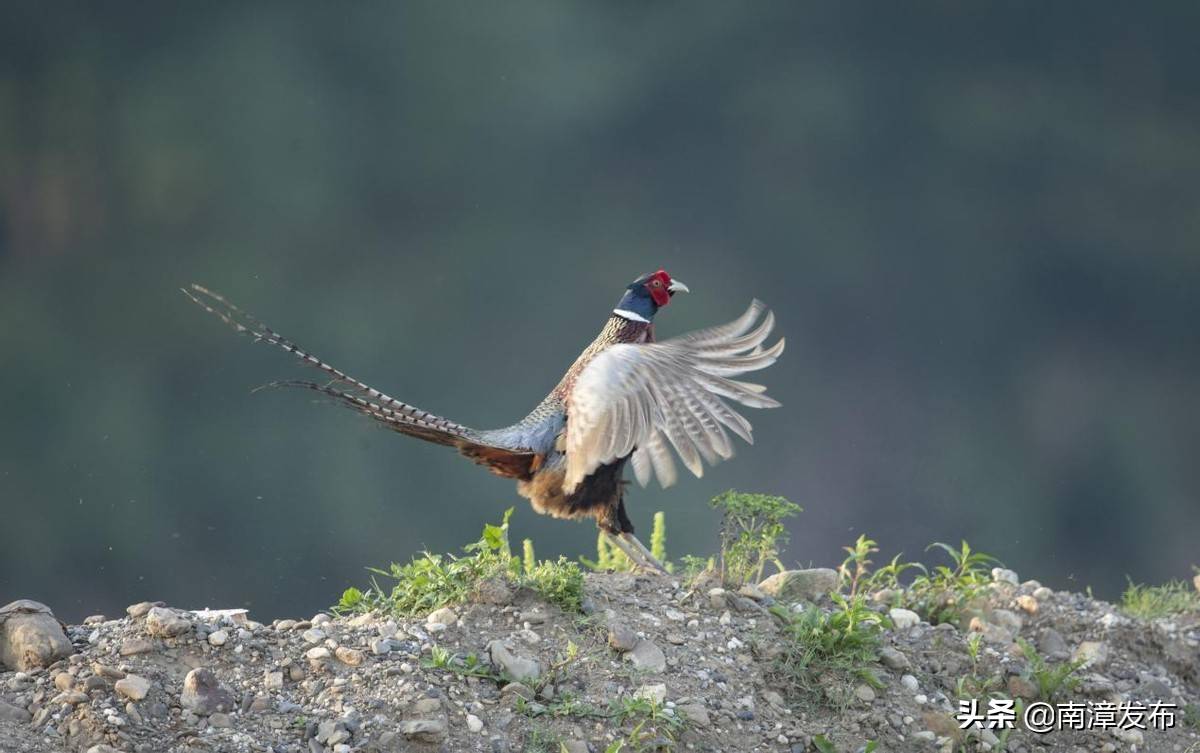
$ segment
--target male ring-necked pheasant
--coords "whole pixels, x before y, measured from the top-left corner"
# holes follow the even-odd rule
[[[774,364],[785,344],[782,338],[765,350],[762,346],[774,324],[773,315],[757,300],[735,321],[658,342],[654,339],[653,317],[677,293],[689,289],[660,269],[631,283],[597,337],[572,364],[558,384],[530,414],[514,425],[494,430],[475,430],[396,400],[338,370],[297,346],[212,291],[194,284],[184,293],[241,333],[281,348],[329,375],[327,383],[291,380],[271,384],[315,390],[367,415],[397,432],[452,447],[498,475],[516,479],[519,493],[529,499],[536,512],[562,518],[594,518],[600,528],[634,563],[661,570],[661,566],[637,539],[624,507],[623,469],[628,461],[644,487],[654,475],[665,489],[677,480],[670,445],[688,469],[699,478],[705,461],[711,464],[734,453],[729,431],[752,443],[750,422],[727,405],[726,399],[755,408],[779,407],[762,386],[730,378]]]

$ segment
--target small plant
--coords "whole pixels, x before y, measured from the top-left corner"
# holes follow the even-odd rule
[[[439,669],[463,676],[469,676],[490,679],[496,682],[501,682],[504,678],[493,670],[490,666],[482,662],[476,654],[455,655],[443,647],[434,645],[431,649],[429,657],[422,662],[425,668]]]
[[[757,582],[762,579],[765,567],[769,562],[781,570],[785,569],[779,558],[780,549],[787,541],[787,532],[782,520],[802,512],[801,507],[780,496],[744,493],[731,490],[713,498],[711,506],[722,511],[720,538],[719,571],[724,582],[739,585],[750,581]]]
[[[561,555],[557,561],[540,561],[525,573],[520,583],[533,589],[549,602],[557,605],[566,612],[577,613],[582,610],[583,592],[583,574],[577,563],[569,561]]]
[[[1038,699],[1047,702],[1053,701],[1061,692],[1074,693],[1082,681],[1074,674],[1085,662],[1080,660],[1051,664],[1046,661],[1028,641],[1018,637],[1017,641],[1027,661],[1026,675],[1038,688]]]
[[[465,601],[476,593],[481,583],[489,578],[505,578],[520,586],[531,588],[548,601],[570,612],[581,612],[583,596],[583,575],[578,565],[561,557],[556,561],[537,562],[531,541],[525,540],[521,559],[512,555],[508,537],[511,508],[505,512],[500,525],[486,524],[479,540],[465,547],[463,556],[439,555],[425,552],[404,566],[393,562],[388,570],[368,568],[376,576],[383,576],[396,581],[390,589],[384,589],[373,576],[372,587],[364,591],[352,587],[345,590],[334,610],[339,614],[367,612],[377,610],[405,616],[426,614],[441,607]]]
[[[692,555],[684,555],[679,562],[680,566],[679,571],[682,575],[685,581],[690,584],[696,580],[701,574],[707,571],[715,570],[716,565],[715,558],[711,557],[706,558]]]
[[[670,564],[667,560],[666,551],[666,534],[665,513],[661,511],[657,511],[653,517],[651,539],[651,550],[652,556],[667,567],[668,571],[671,570]]]
[[[783,685],[804,695],[821,696],[832,702],[842,702],[834,694],[834,681],[862,680],[877,686],[879,681],[867,668],[877,657],[882,629],[891,623],[884,615],[870,609],[863,594],[848,598],[838,593],[832,593],[835,609],[827,612],[813,605],[797,615],[780,606],[772,607],[772,613],[782,621],[785,639],[780,652],[768,674]]]
[[[1183,717],[1182,721],[1184,726],[1194,730],[1200,730],[1200,705],[1192,703],[1184,705],[1183,712]]]
[[[812,742],[813,747],[820,753],[840,753],[837,748],[825,735],[819,734],[813,737]],[[873,740],[868,742],[858,750],[862,753],[874,753],[878,747],[878,741]]]
[[[1200,593],[1192,586],[1180,580],[1173,580],[1159,586],[1150,586],[1135,584],[1130,580],[1123,594],[1121,610],[1130,616],[1147,620],[1172,616],[1189,612],[1200,611]]]
[[[965,642],[968,656],[971,662],[971,671],[969,675],[958,678],[955,686],[957,698],[962,699],[998,697],[1003,680],[998,676],[981,677],[979,673],[979,663],[983,637],[981,633],[971,633]]]
[[[849,554],[839,567],[839,573],[843,587],[847,588],[849,595],[853,598],[859,591],[860,583],[865,583],[872,561],[870,555],[878,552],[877,542],[861,534],[852,546],[842,547]]]
[[[533,725],[525,742],[524,753],[560,753],[563,747],[559,736],[549,729],[539,725]]]
[[[486,525],[480,539],[464,548],[464,556],[442,555],[425,552],[404,566],[393,562],[387,570],[368,568],[375,575],[393,579],[395,583],[390,590],[382,587],[376,578],[372,578],[372,587],[365,592],[355,588],[346,589],[334,610],[339,613],[362,612],[381,610],[404,616],[426,614],[440,607],[463,601],[471,595],[483,579],[503,574],[511,569],[512,559],[508,544],[508,522],[512,512],[511,508],[505,512],[501,525]]]
[[[633,569],[633,564],[621,550],[613,546],[605,533],[601,531],[597,537],[597,557],[594,561],[580,556],[580,562],[591,570],[598,572],[625,572]]]
[[[611,702],[609,715],[620,725],[633,722],[633,727],[623,738],[619,738],[605,750],[614,750],[628,753],[662,749],[664,745],[673,746],[684,726],[683,720],[657,701],[640,696],[625,696]]]
[[[530,574],[536,565],[537,561],[532,540],[527,538],[523,540],[523,570],[526,575]]]
[[[981,596],[991,582],[990,568],[1000,563],[995,558],[972,550],[966,541],[962,541],[959,550],[942,543],[931,544],[927,549],[941,549],[951,558],[952,566],[940,565],[917,576],[909,586],[905,595],[905,604],[932,624],[960,622],[966,609]]]

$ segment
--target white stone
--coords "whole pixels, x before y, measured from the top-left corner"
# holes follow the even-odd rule
[[[429,614],[426,620],[426,624],[427,628],[440,624],[449,627],[455,625],[459,619],[459,615],[452,609],[448,607],[442,607]]]
[[[1019,585],[1020,581],[1018,575],[1015,571],[1008,569],[997,567],[992,569],[991,573],[993,581],[999,583],[1008,583],[1014,586]]]
[[[905,630],[914,627],[920,623],[920,617],[914,612],[910,610],[901,608],[891,608],[888,613],[893,625],[896,630]]]
[[[114,690],[120,695],[132,701],[139,701],[145,698],[150,689],[151,685],[149,680],[138,675],[130,674],[125,677],[117,681],[114,685]]]
[[[218,630],[208,636],[208,643],[215,647],[223,646],[228,640],[228,633],[224,630]]]
[[[666,698],[667,690],[665,683],[656,683],[654,684],[645,684],[639,687],[635,695],[640,698],[646,699],[658,704],[664,703]]]
[[[469,730],[473,733],[478,733],[482,731],[484,726],[483,721],[477,716],[473,714],[468,714],[466,718],[466,723]]]

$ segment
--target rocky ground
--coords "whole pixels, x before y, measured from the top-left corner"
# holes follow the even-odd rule
[[[1182,709],[1200,701],[1200,622],[1195,614],[1146,622],[1123,616],[1114,606],[1076,593],[1056,592],[998,569],[987,606],[966,630],[920,622],[912,612],[895,610],[873,673],[879,682],[847,684],[844,703],[822,703],[768,679],[780,626],[764,607],[774,599],[754,587],[738,594],[657,575],[591,574],[586,579],[586,615],[566,614],[529,593],[499,584],[477,602],[406,621],[380,615],[258,622],[241,610],[193,612],[142,602],[118,618],[96,616],[64,629],[70,644],[49,634],[62,627],[30,601],[0,609],[0,643],[7,642],[0,669],[0,752],[70,751],[339,753],[420,751],[537,751],[574,753],[649,750],[800,752],[823,750],[824,737],[839,751],[857,751],[877,740],[877,751],[1200,751],[1200,733]],[[963,733],[954,717],[961,683],[996,676],[1009,696],[1033,696],[1025,659],[1013,641],[1020,635],[1052,663],[1075,656],[1087,662],[1072,700],[1177,703],[1174,728],[1032,732],[1018,728],[1004,741],[988,730]],[[814,598],[828,606],[828,597],[794,591],[775,595]],[[833,573],[817,570],[803,590]],[[983,636],[972,659],[970,633]]]

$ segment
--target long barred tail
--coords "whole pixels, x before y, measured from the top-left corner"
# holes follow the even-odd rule
[[[460,445],[462,441],[473,442],[478,437],[474,430],[397,400],[348,375],[304,350],[217,293],[193,283],[189,289],[181,288],[182,292],[194,302],[223,321],[238,333],[275,346],[297,357],[301,362],[321,370],[331,377],[330,383],[324,385],[309,381],[293,380],[272,382],[265,387],[295,387],[314,390],[333,398],[343,405],[363,413],[397,431],[441,444]]]

